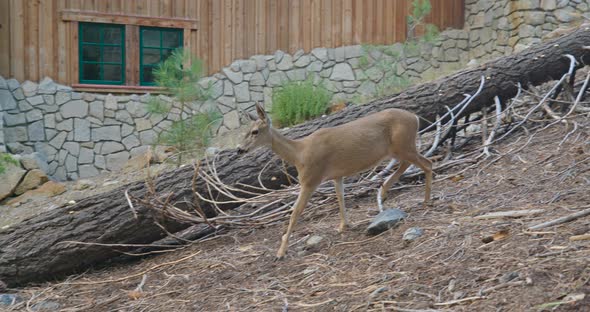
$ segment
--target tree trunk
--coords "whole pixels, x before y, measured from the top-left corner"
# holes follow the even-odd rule
[[[98,265],[119,255],[121,251],[130,249],[64,243],[70,241],[106,244],[148,244],[163,238],[167,235],[154,224],[155,218],[146,207],[136,207],[139,218],[135,219],[124,195],[125,190],[137,197],[145,197],[146,189],[144,182],[136,182],[105,193],[87,198],[70,207],[60,208],[29,219],[0,233],[0,279],[10,286],[58,278]],[[446,112],[445,106],[452,107],[461,101],[464,93],[474,94],[480,83],[480,78],[483,74],[486,80],[485,87],[481,93],[463,113],[464,115],[478,111],[484,106],[493,105],[493,96],[499,96],[503,102],[516,94],[518,81],[525,87],[529,83],[536,85],[559,78],[568,71],[569,61],[563,54],[571,54],[582,64],[590,64],[590,51],[584,50],[582,46],[590,46],[590,25],[583,25],[573,33],[531,48],[518,54],[502,57],[474,68],[467,69],[437,80],[412,87],[401,93],[361,106],[354,106],[324,118],[320,118],[292,128],[287,133],[287,137],[298,138],[307,135],[322,127],[336,126],[369,114],[389,108],[402,108],[413,112],[430,121],[434,120],[436,114]],[[281,169],[281,163],[269,150],[259,150],[240,157],[236,155],[234,150],[227,150],[220,153],[215,163],[218,176],[228,185],[238,182],[255,185],[260,170],[267,162],[272,162],[262,178],[266,187],[277,188],[287,181]],[[171,202],[183,201],[191,203],[194,199],[191,188],[193,170],[189,165],[162,175],[156,180],[157,192],[165,193],[172,192]],[[169,232],[177,232],[191,225],[168,221],[164,224]],[[197,181],[197,188],[199,192],[208,193],[202,181]]]

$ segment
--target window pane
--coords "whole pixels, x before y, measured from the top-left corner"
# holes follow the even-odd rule
[[[143,46],[159,47],[160,45],[160,31],[156,30],[143,29],[142,32]]]
[[[168,58],[173,52],[175,50],[171,49],[163,49],[162,52],[162,60],[164,60]]]
[[[122,34],[121,28],[117,27],[118,28],[112,27],[105,27],[104,29],[103,38],[103,42],[109,44],[121,44]]]
[[[156,64],[160,62],[160,49],[156,49],[144,48],[143,51],[143,64]]]
[[[153,73],[154,67],[150,66],[144,66],[143,69],[142,82],[145,83],[150,83],[154,82],[154,77]]]
[[[121,81],[122,79],[122,67],[119,65],[113,65],[105,64],[104,67],[104,75],[103,79],[109,81]]]
[[[181,46],[180,41],[181,43],[181,32],[177,31],[173,32],[167,31],[163,33],[163,39],[162,37],[163,43],[163,47],[170,48],[176,48]]]
[[[121,48],[119,47],[105,46],[103,49],[103,62],[121,62],[122,58]]]
[[[97,26],[85,25],[82,28],[82,38],[83,42],[95,43],[99,43],[100,41],[100,27]]]
[[[83,64],[83,75],[82,79],[85,80],[100,80],[100,65],[98,64]]]
[[[93,61],[97,62],[100,61],[100,48],[99,46],[89,45],[84,45],[82,49],[82,61]]]

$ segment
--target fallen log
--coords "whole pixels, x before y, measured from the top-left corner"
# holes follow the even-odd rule
[[[167,235],[154,221],[158,221],[171,233],[185,229],[191,225],[168,220],[162,220],[145,207],[139,206],[132,211],[124,194],[126,190],[134,197],[143,198],[148,190],[144,182],[136,182],[111,191],[84,199],[74,205],[53,210],[49,212],[26,220],[0,232],[0,280],[12,287],[28,283],[55,279],[99,265],[134,247],[141,247],[161,239]],[[445,106],[453,107],[463,100],[465,92],[471,94],[479,87],[481,76],[485,76],[485,88],[457,118],[479,111],[482,107],[494,105],[494,97],[498,96],[503,103],[517,94],[517,85],[538,85],[544,82],[557,79],[567,72],[570,62],[564,55],[569,54],[575,57],[580,65],[590,63],[590,50],[583,48],[590,45],[590,25],[586,24],[562,37],[530,48],[518,54],[502,57],[474,68],[469,68],[431,82],[414,86],[399,94],[389,96],[362,106],[354,106],[329,116],[310,121],[286,131],[287,137],[296,138],[307,135],[320,128],[339,125],[374,112],[389,108],[403,108],[414,112],[430,122],[447,111]],[[226,150],[219,154],[215,163],[217,174],[222,181],[229,185],[237,183],[258,184],[258,175],[263,166],[270,162],[261,180],[267,188],[277,188],[288,182],[280,162],[268,151],[260,150],[239,158],[233,150]],[[170,194],[170,202],[186,207],[195,201],[191,183],[194,168],[187,166],[159,176],[155,182],[157,193]],[[202,181],[197,181],[196,189],[206,195],[208,190]],[[118,247],[104,246],[117,243]],[[227,204],[224,209],[233,208]]]

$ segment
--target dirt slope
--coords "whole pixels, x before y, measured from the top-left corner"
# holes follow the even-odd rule
[[[590,240],[570,241],[568,237],[590,232],[590,216],[537,231],[526,230],[529,225],[551,220],[590,207],[590,121],[585,117],[580,119],[580,128],[561,146],[557,146],[567,133],[563,126],[556,126],[535,136],[527,145],[528,136],[522,134],[504,143],[496,150],[507,155],[493,164],[487,160],[457,175],[453,174],[466,168],[455,167],[446,172],[439,172],[434,185],[435,206],[422,208],[423,186],[409,187],[391,193],[387,206],[397,206],[410,214],[403,224],[376,237],[365,236],[366,225],[377,212],[374,197],[347,199],[352,227],[342,235],[336,232],[338,219],[336,202],[305,212],[294,235],[286,260],[273,261],[284,223],[256,229],[232,229],[224,234],[181,250],[123,265],[91,272],[63,281],[15,290],[32,305],[42,301],[58,302],[64,311],[275,311],[279,310],[352,311],[380,310],[503,311],[548,311],[557,306],[557,311],[582,311],[590,306]],[[543,208],[543,213],[520,218],[478,219],[472,217],[492,212]],[[406,244],[400,239],[405,230],[416,226],[424,229],[424,236]],[[307,250],[305,241],[313,235],[323,236],[323,242]],[[493,234],[506,237],[486,244],[482,240]],[[131,293],[141,281],[144,272],[147,276],[141,292]],[[24,301],[15,310],[27,310]],[[572,299],[571,303],[554,304]]]

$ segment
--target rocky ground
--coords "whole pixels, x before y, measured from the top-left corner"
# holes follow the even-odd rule
[[[271,311],[281,310],[342,311],[392,310],[407,311],[582,311],[590,305],[590,238],[582,235],[590,233],[590,217],[586,216],[555,226],[532,230],[530,226],[562,217],[590,208],[590,137],[588,117],[580,117],[578,130],[559,146],[569,130],[559,125],[531,136],[521,133],[497,146],[495,156],[474,165],[465,165],[438,172],[434,185],[434,206],[422,207],[423,186],[419,184],[392,191],[386,206],[399,208],[409,214],[400,225],[377,236],[367,236],[366,227],[377,212],[374,196],[346,199],[350,212],[351,228],[342,234],[337,233],[338,218],[336,201],[305,212],[292,238],[287,258],[276,262],[274,256],[285,225],[281,222],[258,228],[232,228],[218,235],[165,254],[143,258],[131,263],[93,270],[67,279],[8,291],[21,300],[11,309],[19,311],[44,308],[66,311]],[[409,228],[420,228],[424,234],[412,240],[401,239]],[[488,214],[516,210],[524,215],[517,217],[495,217]]]

